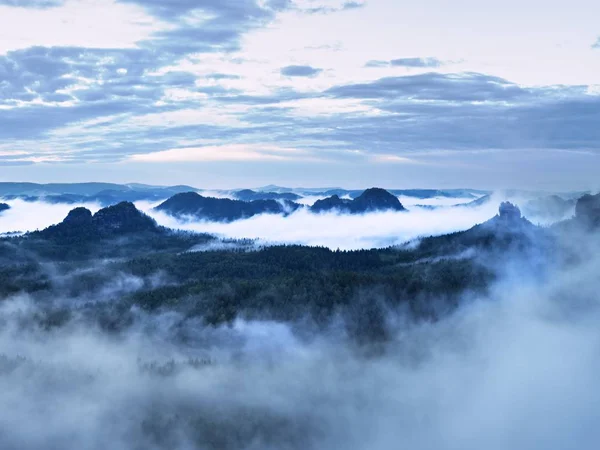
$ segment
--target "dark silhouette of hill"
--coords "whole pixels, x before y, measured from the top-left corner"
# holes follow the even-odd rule
[[[566,200],[557,195],[550,195],[541,197],[528,201],[523,207],[524,211],[530,216],[559,220],[563,218],[568,214],[573,214],[576,203],[575,199]]]
[[[600,193],[595,195],[585,194],[576,201],[575,210],[575,214],[573,218],[558,223],[553,226],[554,230],[560,233],[567,233],[575,231],[592,232],[600,229]]]
[[[56,195],[69,194],[85,196],[91,196],[96,195],[104,191],[121,192],[127,192],[134,191],[150,193],[170,193],[170,195],[182,192],[194,191],[195,189],[189,186],[153,186],[133,183],[129,184],[99,183],[94,182],[84,183],[54,183],[44,184],[20,182],[0,182],[0,196],[7,196],[11,195],[20,196],[34,196],[41,197],[49,195]]]
[[[383,189],[377,188],[372,188],[366,190],[359,196],[352,200],[342,199],[337,194],[327,198],[316,202],[310,208],[311,211],[317,213],[329,211],[339,211],[344,213],[357,214],[376,211],[404,211],[406,210],[396,196]]]
[[[456,204],[452,206],[459,207],[473,207],[473,208],[481,206],[486,204],[490,202],[491,200],[491,195],[485,195],[483,196],[470,202],[466,203]]]
[[[504,202],[500,205],[498,214],[491,219],[468,230],[445,235],[425,238],[420,243],[417,253],[421,253],[420,257],[440,257],[459,254],[471,250],[478,250],[491,251],[499,257],[533,251],[546,251],[552,244],[552,238],[546,230],[533,224],[522,215],[518,207],[509,202]]]
[[[593,195],[587,194],[582,197],[577,201],[575,209],[575,219],[582,225],[586,227],[595,229],[600,228],[600,194]]]
[[[141,212],[131,202],[121,202],[119,204],[101,209],[94,216],[88,208],[80,207],[73,209],[61,223],[49,227],[41,231],[33,233],[37,236],[48,239],[74,238],[87,239],[94,239],[146,232],[153,232],[157,233],[162,230],[153,219]]]
[[[164,212],[172,216],[181,218],[192,217],[201,220],[205,220],[223,222],[229,222],[254,216],[260,214],[287,214],[298,209],[301,205],[285,200],[280,201],[272,200],[256,200],[248,202],[221,198],[204,197],[194,192],[176,194],[155,208],[158,211]]]
[[[233,195],[239,200],[245,201],[266,200],[281,200],[296,201],[302,198],[300,195],[288,192],[287,193],[267,192],[259,192],[248,189],[245,189],[234,192]]]
[[[0,212],[10,209],[10,206],[8,204],[4,203],[0,203]]]
[[[175,186],[165,187],[136,184],[124,185],[105,183],[46,184],[24,183],[0,183],[0,197],[7,199],[18,199],[29,202],[43,202],[55,204],[97,203],[103,206],[114,205],[124,201],[134,202],[139,201],[157,201],[166,199],[178,193],[191,191],[195,189],[188,186]]]

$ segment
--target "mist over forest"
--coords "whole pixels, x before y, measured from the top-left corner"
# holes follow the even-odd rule
[[[38,189],[37,194],[3,194],[0,216],[0,388],[0,442],[3,449],[386,449],[402,447],[414,449],[569,449],[594,448],[600,411],[596,379],[600,364],[599,298],[600,195],[520,192],[402,192],[375,190],[367,202],[363,192],[295,192],[298,207],[292,211],[259,213],[233,220],[206,220],[201,208],[184,215],[156,208],[180,193],[167,192],[164,198],[126,200],[134,193],[114,194],[114,202],[86,198],[54,199]],[[193,191],[228,216],[260,198],[280,193],[257,191],[244,201],[231,192]],[[310,206],[333,197],[333,209],[316,212]],[[71,195],[72,188],[61,187],[58,195]]]

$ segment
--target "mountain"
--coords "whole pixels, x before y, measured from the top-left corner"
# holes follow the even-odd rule
[[[172,216],[182,218],[189,217],[193,217],[200,220],[205,220],[223,222],[228,222],[251,217],[255,215],[267,213],[272,214],[288,214],[298,209],[301,205],[285,200],[280,201],[272,200],[257,200],[248,202],[221,198],[204,197],[194,192],[188,192],[175,195],[156,207],[155,210],[167,213]]]
[[[311,212],[318,213],[334,210],[338,210],[346,212],[349,212],[349,206],[352,202],[352,200],[341,199],[337,194],[332,196],[321,200],[317,200],[310,208]]]
[[[65,194],[92,195],[103,190],[109,189],[120,190],[129,190],[129,187],[122,185],[110,183],[52,183],[48,184],[26,183],[0,182],[0,196],[13,195],[24,195],[37,196],[53,194]]]
[[[162,230],[153,219],[141,212],[131,202],[121,202],[119,204],[101,209],[94,216],[88,208],[80,207],[71,210],[62,222],[32,234],[36,236],[48,239],[67,239],[71,238],[86,239],[92,239],[147,232],[158,232]]]
[[[107,183],[44,184],[28,183],[0,183],[0,198],[11,199],[18,199],[29,202],[45,202],[55,204],[97,203],[103,206],[109,206],[125,201],[157,201],[166,199],[178,193],[194,191],[194,188],[187,186],[174,186],[166,187],[137,184],[122,185]]]
[[[530,200],[525,204],[523,208],[525,212],[528,216],[556,220],[562,220],[565,216],[574,214],[576,202],[575,198],[566,200],[557,195],[549,195]]]
[[[530,221],[523,217],[519,208],[515,205],[509,202],[502,202],[499,207],[499,212],[495,217],[480,225],[476,226],[499,233],[515,232],[537,228]]]
[[[260,192],[288,193],[296,193],[302,195],[318,195],[322,193],[327,191],[341,189],[336,187],[326,188],[302,188],[304,187],[294,188],[285,187],[274,185],[269,185],[253,189]]]
[[[0,212],[10,209],[10,206],[8,204],[4,203],[0,203]]]
[[[316,201],[310,208],[312,212],[317,213],[335,210],[346,213],[355,214],[377,211],[404,211],[406,210],[396,196],[383,189],[377,188],[372,188],[366,190],[359,196],[352,200],[341,199],[338,195],[334,195],[325,199]]]
[[[179,193],[196,191],[197,189],[193,187],[186,185],[178,185],[165,187],[163,186],[150,185],[138,183],[129,183],[124,185],[136,191],[164,191],[166,190],[175,193]]]
[[[431,189],[395,189],[388,192],[398,196],[405,196],[425,199],[438,197],[453,198],[474,198],[483,195],[488,195],[490,191],[485,191],[469,189],[449,189],[445,190]]]
[[[593,232],[600,229],[600,193],[595,195],[586,194],[576,200],[575,210],[575,214],[572,218],[556,223],[552,226],[553,230],[564,236],[569,236],[573,233],[578,234],[582,232]]]
[[[492,252],[498,257],[508,257],[514,254],[523,254],[533,252],[539,253],[551,248],[552,240],[548,232],[544,229],[533,224],[521,215],[520,208],[509,202],[502,202],[499,208],[498,214],[494,217],[465,231],[439,236],[424,238],[419,244],[418,248],[422,257],[429,257],[456,256],[475,249]]]
[[[452,205],[455,207],[478,207],[486,204],[490,202],[491,200],[491,195],[485,195],[472,201],[467,203],[463,203]]]
[[[600,192],[599,194],[593,195],[587,194],[581,197],[577,202],[575,208],[575,219],[578,223],[587,228],[592,229],[600,228]]]
[[[281,200],[296,201],[302,198],[302,196],[293,193],[263,192],[258,192],[248,189],[236,191],[232,194],[239,200],[245,201],[266,200]]]

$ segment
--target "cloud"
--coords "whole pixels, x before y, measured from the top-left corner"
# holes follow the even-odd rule
[[[364,2],[350,1],[346,1],[342,6],[343,11],[344,10],[348,10],[360,8],[364,7],[367,4]]]
[[[183,72],[169,72],[154,76],[153,71],[160,67],[162,60],[151,52],[142,50],[109,50],[87,49],[72,47],[32,47],[25,50],[14,51],[0,57],[0,75],[3,81],[0,87],[0,101],[9,106],[17,104],[24,106],[36,100],[47,103],[53,101],[48,95],[62,94],[70,96],[73,101],[85,101],[112,100],[119,98],[157,100],[166,89],[185,86],[189,87],[194,85],[195,78],[192,74]]]
[[[25,8],[37,8],[42,9],[60,6],[64,3],[64,0],[0,0],[0,6],[3,5],[14,7]]]
[[[313,157],[305,151],[297,149],[285,148],[267,145],[250,145],[239,144],[235,145],[229,145],[181,148],[171,149],[162,151],[144,154],[135,154],[130,157],[131,161],[160,163],[165,162],[196,162],[219,161],[279,161],[299,159],[312,159]]]
[[[592,46],[592,48],[600,48],[600,38],[598,38],[598,39]]]
[[[206,78],[216,80],[238,80],[242,77],[239,75],[234,74],[218,73],[214,73],[206,75]]]
[[[162,152],[166,149],[196,148],[208,145],[220,146],[233,145],[254,148],[275,146],[311,150],[311,158],[353,163],[358,161],[352,151],[359,150],[365,160],[376,161],[383,155],[390,161],[426,162],[423,152],[440,150],[561,149],[596,151],[600,134],[596,125],[600,112],[600,98],[586,86],[524,87],[505,79],[478,73],[441,74],[433,73],[381,78],[366,82],[337,85],[322,90],[300,91],[292,86],[250,91],[228,71],[189,72],[172,65],[172,54],[156,54],[148,49],[99,50],[95,49],[37,47],[0,56],[0,69],[5,81],[0,86],[0,120],[7,125],[0,129],[0,152],[27,152],[19,160],[110,161],[129,160],[129,156]],[[317,69],[307,65],[309,73]]]
[[[292,65],[284,67],[280,71],[282,75],[290,77],[313,77],[321,73],[322,69],[309,66],[305,65]]]
[[[289,2],[280,0],[272,0],[264,2],[253,0],[179,0],[170,2],[166,2],[159,0],[118,0],[124,3],[133,3],[141,6],[146,9],[155,16],[169,20],[177,21],[184,16],[197,12],[201,21],[206,16],[216,16],[216,20],[224,24],[230,22],[243,21],[258,18],[270,17],[273,11],[282,9],[289,5]]]
[[[406,196],[400,197],[401,202],[408,208],[409,212],[378,212],[361,215],[349,215],[332,213],[314,214],[306,210],[299,210],[285,217],[278,215],[262,215],[226,224],[200,221],[183,222],[153,209],[157,202],[136,202],[136,206],[157,220],[159,224],[172,228],[212,233],[228,238],[260,239],[262,243],[315,245],[328,247],[332,249],[364,249],[401,244],[419,237],[460,231],[487,220],[494,216],[501,201],[508,198],[500,192],[489,202],[478,207],[450,207],[454,205],[471,202],[473,197],[420,199]],[[161,154],[140,155],[139,161],[147,163],[192,162],[209,162],[214,160],[251,161],[263,160],[279,162],[283,159],[306,158],[311,156],[294,150],[275,148],[232,148],[179,149]],[[70,210],[78,206],[83,206],[95,212],[101,207],[96,204],[49,204],[41,201],[27,202],[20,200],[3,200],[0,196],[0,202],[8,202],[11,208],[0,215],[0,233],[19,231],[23,232],[46,228],[63,220]],[[200,193],[205,196],[230,198],[227,194],[205,191]],[[511,197],[510,200],[522,206],[527,202],[526,198]],[[436,209],[423,209],[416,205],[430,205],[440,207]],[[303,202],[311,204],[322,197],[312,197]]]
[[[264,2],[256,0],[203,0],[199,2],[194,0],[180,0],[169,2],[165,2],[161,0],[119,0],[123,3],[135,4],[144,8],[148,13],[161,20],[174,24],[175,28],[155,33],[145,44],[145,46],[182,55],[192,52],[199,53],[239,50],[241,36],[253,29],[259,28],[274,19],[276,13],[289,7],[290,3],[285,0],[271,0]]]
[[[52,225],[56,224],[62,221],[75,206],[67,204],[51,204],[43,202],[27,202],[18,200],[1,200],[8,202],[12,208],[2,213],[0,220],[0,233],[21,232],[40,230]],[[100,205],[94,204],[82,204],[76,206],[83,206],[94,212],[100,209]]]
[[[182,222],[162,213],[147,209],[145,210],[162,225],[181,229],[207,232],[230,238],[260,239],[268,243],[289,243],[328,247],[332,249],[364,249],[402,244],[408,241],[419,237],[453,232],[470,228],[475,224],[484,222],[496,214],[499,202],[502,197],[498,196],[494,201],[477,208],[443,208],[431,210],[417,207],[413,204],[422,202],[413,198],[402,198],[410,206],[408,212],[380,212],[361,215],[347,215],[334,213],[314,214],[306,210],[299,210],[288,216],[274,215],[262,215],[225,224],[200,221]],[[454,199],[452,205],[469,201],[473,199]]]
[[[367,2],[351,1],[329,0],[322,0],[318,2],[311,0],[296,0],[292,7],[301,12],[307,14],[329,14],[352,10],[364,7]]]
[[[409,158],[391,154],[375,154],[372,156],[372,160],[381,163],[387,163],[408,164],[414,164],[419,162]]]
[[[395,67],[418,68],[438,68],[446,64],[446,63],[436,58],[430,57],[425,58],[403,58],[387,61],[373,60],[366,63],[365,67]]]
[[[506,80],[488,75],[475,73],[445,74],[431,72],[424,74],[395,77],[388,77],[367,83],[350,84],[329,89],[325,93],[335,97],[372,98],[419,100],[472,101],[505,101],[529,98],[531,92]]]
[[[137,6],[117,3],[113,0],[67,0],[53,7],[38,8],[32,7],[33,3],[25,2],[26,8],[3,7],[0,16],[0,27],[3,33],[0,42],[0,54],[15,50],[23,50],[33,47],[73,47],[103,49],[132,49],[139,48],[138,43],[148,39],[155,32],[173,27],[173,25],[150,16]]]

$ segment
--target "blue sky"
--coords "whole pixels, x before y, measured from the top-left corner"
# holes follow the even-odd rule
[[[591,0],[555,1],[526,0],[500,2],[424,0],[412,3],[389,0],[0,0],[0,181],[133,181],[161,184],[190,184],[203,188],[254,186],[263,184],[410,187],[517,187],[541,189],[595,189],[600,187],[600,59],[600,3]]]

